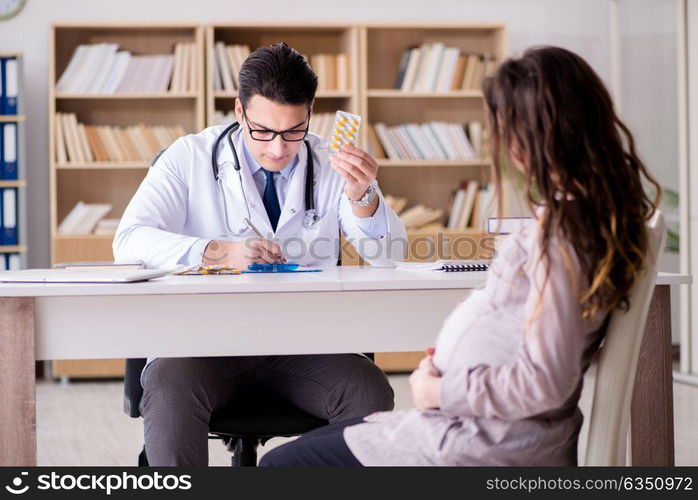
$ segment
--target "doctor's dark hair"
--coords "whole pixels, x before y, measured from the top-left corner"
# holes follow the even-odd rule
[[[318,83],[317,77],[306,60],[299,52],[282,42],[269,46],[261,47],[255,50],[244,62],[239,73],[239,97],[244,107],[252,96],[259,95],[280,104],[287,105],[293,105],[306,104],[309,108],[314,99]]]

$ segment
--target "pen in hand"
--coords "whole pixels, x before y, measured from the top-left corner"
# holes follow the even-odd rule
[[[248,228],[259,238],[264,240],[266,239],[262,234],[247,217],[243,217],[243,221]],[[282,263],[286,263],[288,261],[287,260],[283,255],[279,255],[279,259]]]

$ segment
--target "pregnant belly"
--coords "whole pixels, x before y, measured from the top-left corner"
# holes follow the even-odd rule
[[[466,301],[454,310],[444,323],[437,339],[434,360],[436,366],[443,374],[451,364],[470,367],[482,364],[493,366],[499,365],[512,361],[516,356],[523,338],[523,319],[518,316],[489,305],[477,304]]]

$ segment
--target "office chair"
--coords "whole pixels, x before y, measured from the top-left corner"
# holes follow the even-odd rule
[[[311,415],[291,404],[268,393],[261,394],[257,393],[235,398],[234,403],[215,412],[211,417],[209,424],[209,439],[221,439],[232,454],[232,466],[257,466],[257,447],[264,444],[273,437],[291,437],[307,432],[323,425],[327,425],[328,421]],[[140,416],[139,406],[143,391],[140,381],[140,375],[147,359],[127,359],[126,364],[124,384],[124,410],[132,419]],[[149,466],[144,446],[137,461],[139,466]]]
[[[659,259],[663,251],[666,238],[666,226],[661,212],[657,211],[647,225],[648,235],[649,257],[644,270],[633,286],[629,295],[630,307],[626,312],[618,310],[612,313],[606,332],[600,354],[595,383],[585,462],[586,466],[619,466],[626,465],[626,451],[631,405],[639,354],[649,308],[655,285]]]

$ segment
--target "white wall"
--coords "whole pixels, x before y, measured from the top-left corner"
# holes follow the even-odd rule
[[[222,0],[198,0],[194,2],[162,0],[28,0],[25,9],[15,18],[0,23],[0,51],[20,51],[25,53],[25,64],[27,132],[29,232],[29,266],[42,267],[49,265],[49,219],[47,89],[48,32],[51,22],[72,20],[89,21],[175,21],[220,22],[273,20],[278,21],[339,21],[343,22],[402,21],[465,21],[480,20],[505,22],[508,26],[510,52],[517,53],[534,44],[552,44],[566,47],[584,56],[608,83],[610,76],[609,35],[609,0],[428,0],[356,0],[348,2],[267,0],[257,2]]]
[[[619,59],[618,63],[619,99],[618,106],[623,119],[633,132],[639,155],[663,187],[679,192],[678,84],[677,80],[678,62],[677,46],[678,40],[677,0],[618,0],[618,17]],[[672,336],[674,343],[679,343],[681,326],[679,321],[680,287],[672,287]],[[679,253],[665,253],[660,264],[661,271],[680,272]],[[670,229],[679,233],[679,210],[666,204],[662,207]]]

